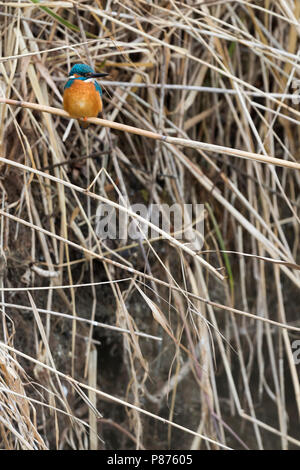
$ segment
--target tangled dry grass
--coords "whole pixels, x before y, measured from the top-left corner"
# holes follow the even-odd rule
[[[300,387],[296,345],[300,346],[299,199],[300,2],[291,0],[123,1],[100,0],[64,1],[17,0],[0,2],[0,160],[1,168],[0,249],[1,330],[0,337],[0,449],[275,449],[299,448]],[[141,227],[149,226],[149,218],[133,214],[130,208],[134,203],[157,204],[164,212],[166,205],[205,203],[203,248],[196,251],[172,232],[134,241],[128,239],[104,240],[95,233],[97,208],[105,202]],[[85,131],[61,111],[63,87],[72,64],[82,61],[111,76],[103,82],[104,120],[96,121]],[[196,221],[194,214],[189,227],[195,234]]]

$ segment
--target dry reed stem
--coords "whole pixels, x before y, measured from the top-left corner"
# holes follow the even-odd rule
[[[268,156],[269,155],[261,155],[254,153],[207,143],[172,137],[119,123],[98,118],[86,118],[86,122],[113,129],[119,130],[152,139],[175,145],[191,148],[199,149],[237,157],[275,165],[278,166],[300,170],[300,163],[280,159]],[[71,119],[73,118],[64,110],[51,107],[23,101],[18,101],[6,98],[0,97],[0,103],[3,103],[24,108],[35,110]]]

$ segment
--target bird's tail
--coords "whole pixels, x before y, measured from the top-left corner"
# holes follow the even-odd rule
[[[79,123],[80,127],[84,128],[85,129],[89,127],[90,123],[82,121],[83,120],[79,120]]]

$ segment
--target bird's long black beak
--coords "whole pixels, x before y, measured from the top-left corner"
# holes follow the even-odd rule
[[[106,73],[91,73],[90,77],[94,78],[98,78],[107,76],[110,74]]]

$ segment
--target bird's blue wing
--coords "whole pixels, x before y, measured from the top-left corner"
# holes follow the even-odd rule
[[[69,79],[71,80],[68,80],[64,87],[64,89],[70,88],[70,87],[74,81],[74,79]]]
[[[100,95],[101,98],[102,96],[102,90],[100,86],[97,82],[97,81],[94,82],[95,86],[97,92],[98,91]]]

